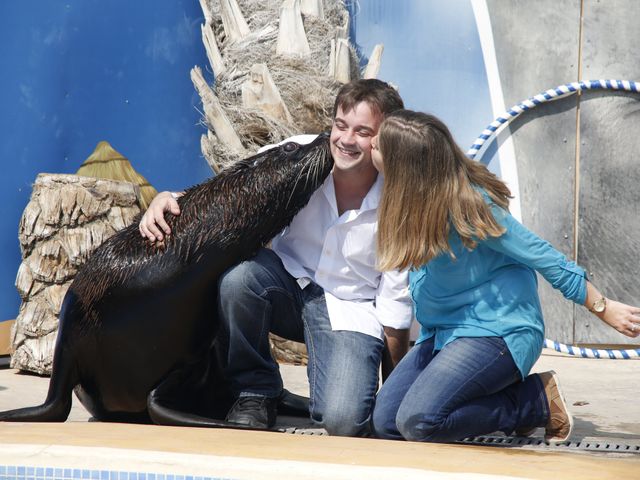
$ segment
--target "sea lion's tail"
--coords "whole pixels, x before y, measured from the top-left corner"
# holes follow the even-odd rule
[[[61,311],[58,335],[55,347],[52,368],[52,374],[50,379],[48,393],[45,401],[42,405],[11,410],[0,412],[0,421],[15,422],[63,422],[68,418],[72,403],[72,392],[78,381],[78,376],[74,353],[71,347],[65,340],[65,328],[73,325],[73,319],[64,317],[78,313],[75,307],[75,297],[68,292]]]

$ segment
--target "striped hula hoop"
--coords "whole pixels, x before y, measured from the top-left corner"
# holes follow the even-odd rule
[[[611,359],[635,359],[640,358],[640,349],[629,349],[625,350],[613,349],[594,349],[574,346],[565,344],[547,339],[544,339],[544,348],[551,349],[561,353],[586,358]]]
[[[640,82],[608,79],[610,80],[593,80],[568,83],[542,92],[515,105],[500,115],[483,130],[467,152],[468,157],[478,160],[482,155],[478,155],[484,144],[490,139],[495,136],[507,125],[524,112],[532,109],[541,104],[569,96],[584,90],[619,90],[640,93]],[[586,358],[611,359],[635,359],[640,358],[640,349],[619,350],[615,349],[593,349],[568,345],[555,341],[544,339],[544,348],[551,349],[561,353]]]
[[[500,115],[484,129],[478,138],[474,141],[467,154],[470,158],[475,159],[483,145],[507,125],[524,112],[530,110],[543,103],[560,99],[584,90],[619,90],[640,93],[640,83],[638,82],[623,80],[591,80],[565,84],[538,94],[515,105]]]

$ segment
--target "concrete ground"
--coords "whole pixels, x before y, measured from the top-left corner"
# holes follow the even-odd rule
[[[578,358],[562,355],[549,350],[544,350],[542,355],[534,367],[533,373],[553,369],[559,374],[561,385],[574,417],[575,424],[572,439],[576,441],[586,438],[603,437],[621,439],[640,444],[640,360],[619,360]],[[0,370],[0,410],[40,404],[45,398],[48,385],[48,378],[20,373],[15,370],[6,368]],[[308,386],[305,367],[282,365],[281,369],[286,388],[295,393],[308,396]],[[88,421],[89,414],[74,396],[74,402],[69,421]]]
[[[575,450],[529,446],[506,448],[471,445],[444,445],[330,437],[326,435],[289,435],[278,433],[212,429],[143,426],[87,422],[89,415],[75,398],[70,417],[64,425],[0,423],[0,474],[2,478],[3,465],[23,465],[37,467],[79,466],[87,469],[87,475],[103,474],[109,470],[149,471],[198,475],[215,473],[217,478],[456,478],[565,478],[578,473],[581,478],[640,478],[640,408],[637,401],[640,388],[640,360],[602,360],[574,358],[545,350],[533,371],[556,370],[576,421],[571,443],[606,443],[632,445],[632,449],[624,452]],[[0,410],[40,404],[46,396],[49,379],[0,368]],[[305,368],[282,364],[281,368],[286,387],[296,393],[306,395],[308,391]],[[316,430],[305,431],[306,423],[298,421],[299,432],[320,433]],[[279,427],[291,426],[290,418],[280,418]],[[543,432],[540,428],[535,436],[540,438]],[[123,463],[113,462],[118,457]]]

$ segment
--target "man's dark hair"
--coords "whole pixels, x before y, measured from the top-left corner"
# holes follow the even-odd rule
[[[334,104],[333,117],[335,117],[340,106],[344,113],[352,110],[356,105],[364,101],[368,104],[374,113],[378,113],[384,116],[396,110],[403,109],[404,105],[402,100],[396,89],[387,83],[377,79],[363,79],[350,82],[342,87],[338,93]]]

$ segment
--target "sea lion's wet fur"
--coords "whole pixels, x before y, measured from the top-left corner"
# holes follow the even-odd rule
[[[168,216],[167,221],[173,233],[162,241],[152,244],[140,241],[140,235],[135,225],[124,230],[97,249],[76,277],[71,288],[76,292],[88,309],[103,296],[106,289],[113,285],[122,285],[139,273],[152,267],[157,269],[156,281],[173,274],[175,268],[196,262],[207,248],[232,249],[240,245],[242,250],[253,247],[244,257],[248,257],[285,227],[309,199],[309,188],[315,190],[328,173],[330,155],[327,140],[321,140],[326,147],[310,149],[303,146],[299,152],[310,152],[303,168],[291,161],[286,161],[292,154],[285,151],[283,146],[238,162],[209,181],[188,189],[178,201],[182,213],[178,216]],[[301,189],[302,197],[296,199],[295,188]]]
[[[149,421],[148,413],[156,423],[213,426],[224,424],[195,416],[221,417],[229,406],[230,393],[217,367],[214,342],[217,329],[216,284],[219,276],[233,265],[251,256],[289,223],[327,176],[332,166],[327,135],[323,135],[309,145],[286,144],[237,163],[209,181],[191,188],[179,200],[180,216],[166,215],[172,233],[159,243],[152,244],[142,239],[135,222],[99,246],[76,276],[63,303],[48,395],[43,405],[0,413],[0,420],[23,421],[64,421],[70,412],[72,388],[93,417],[107,421]]]

